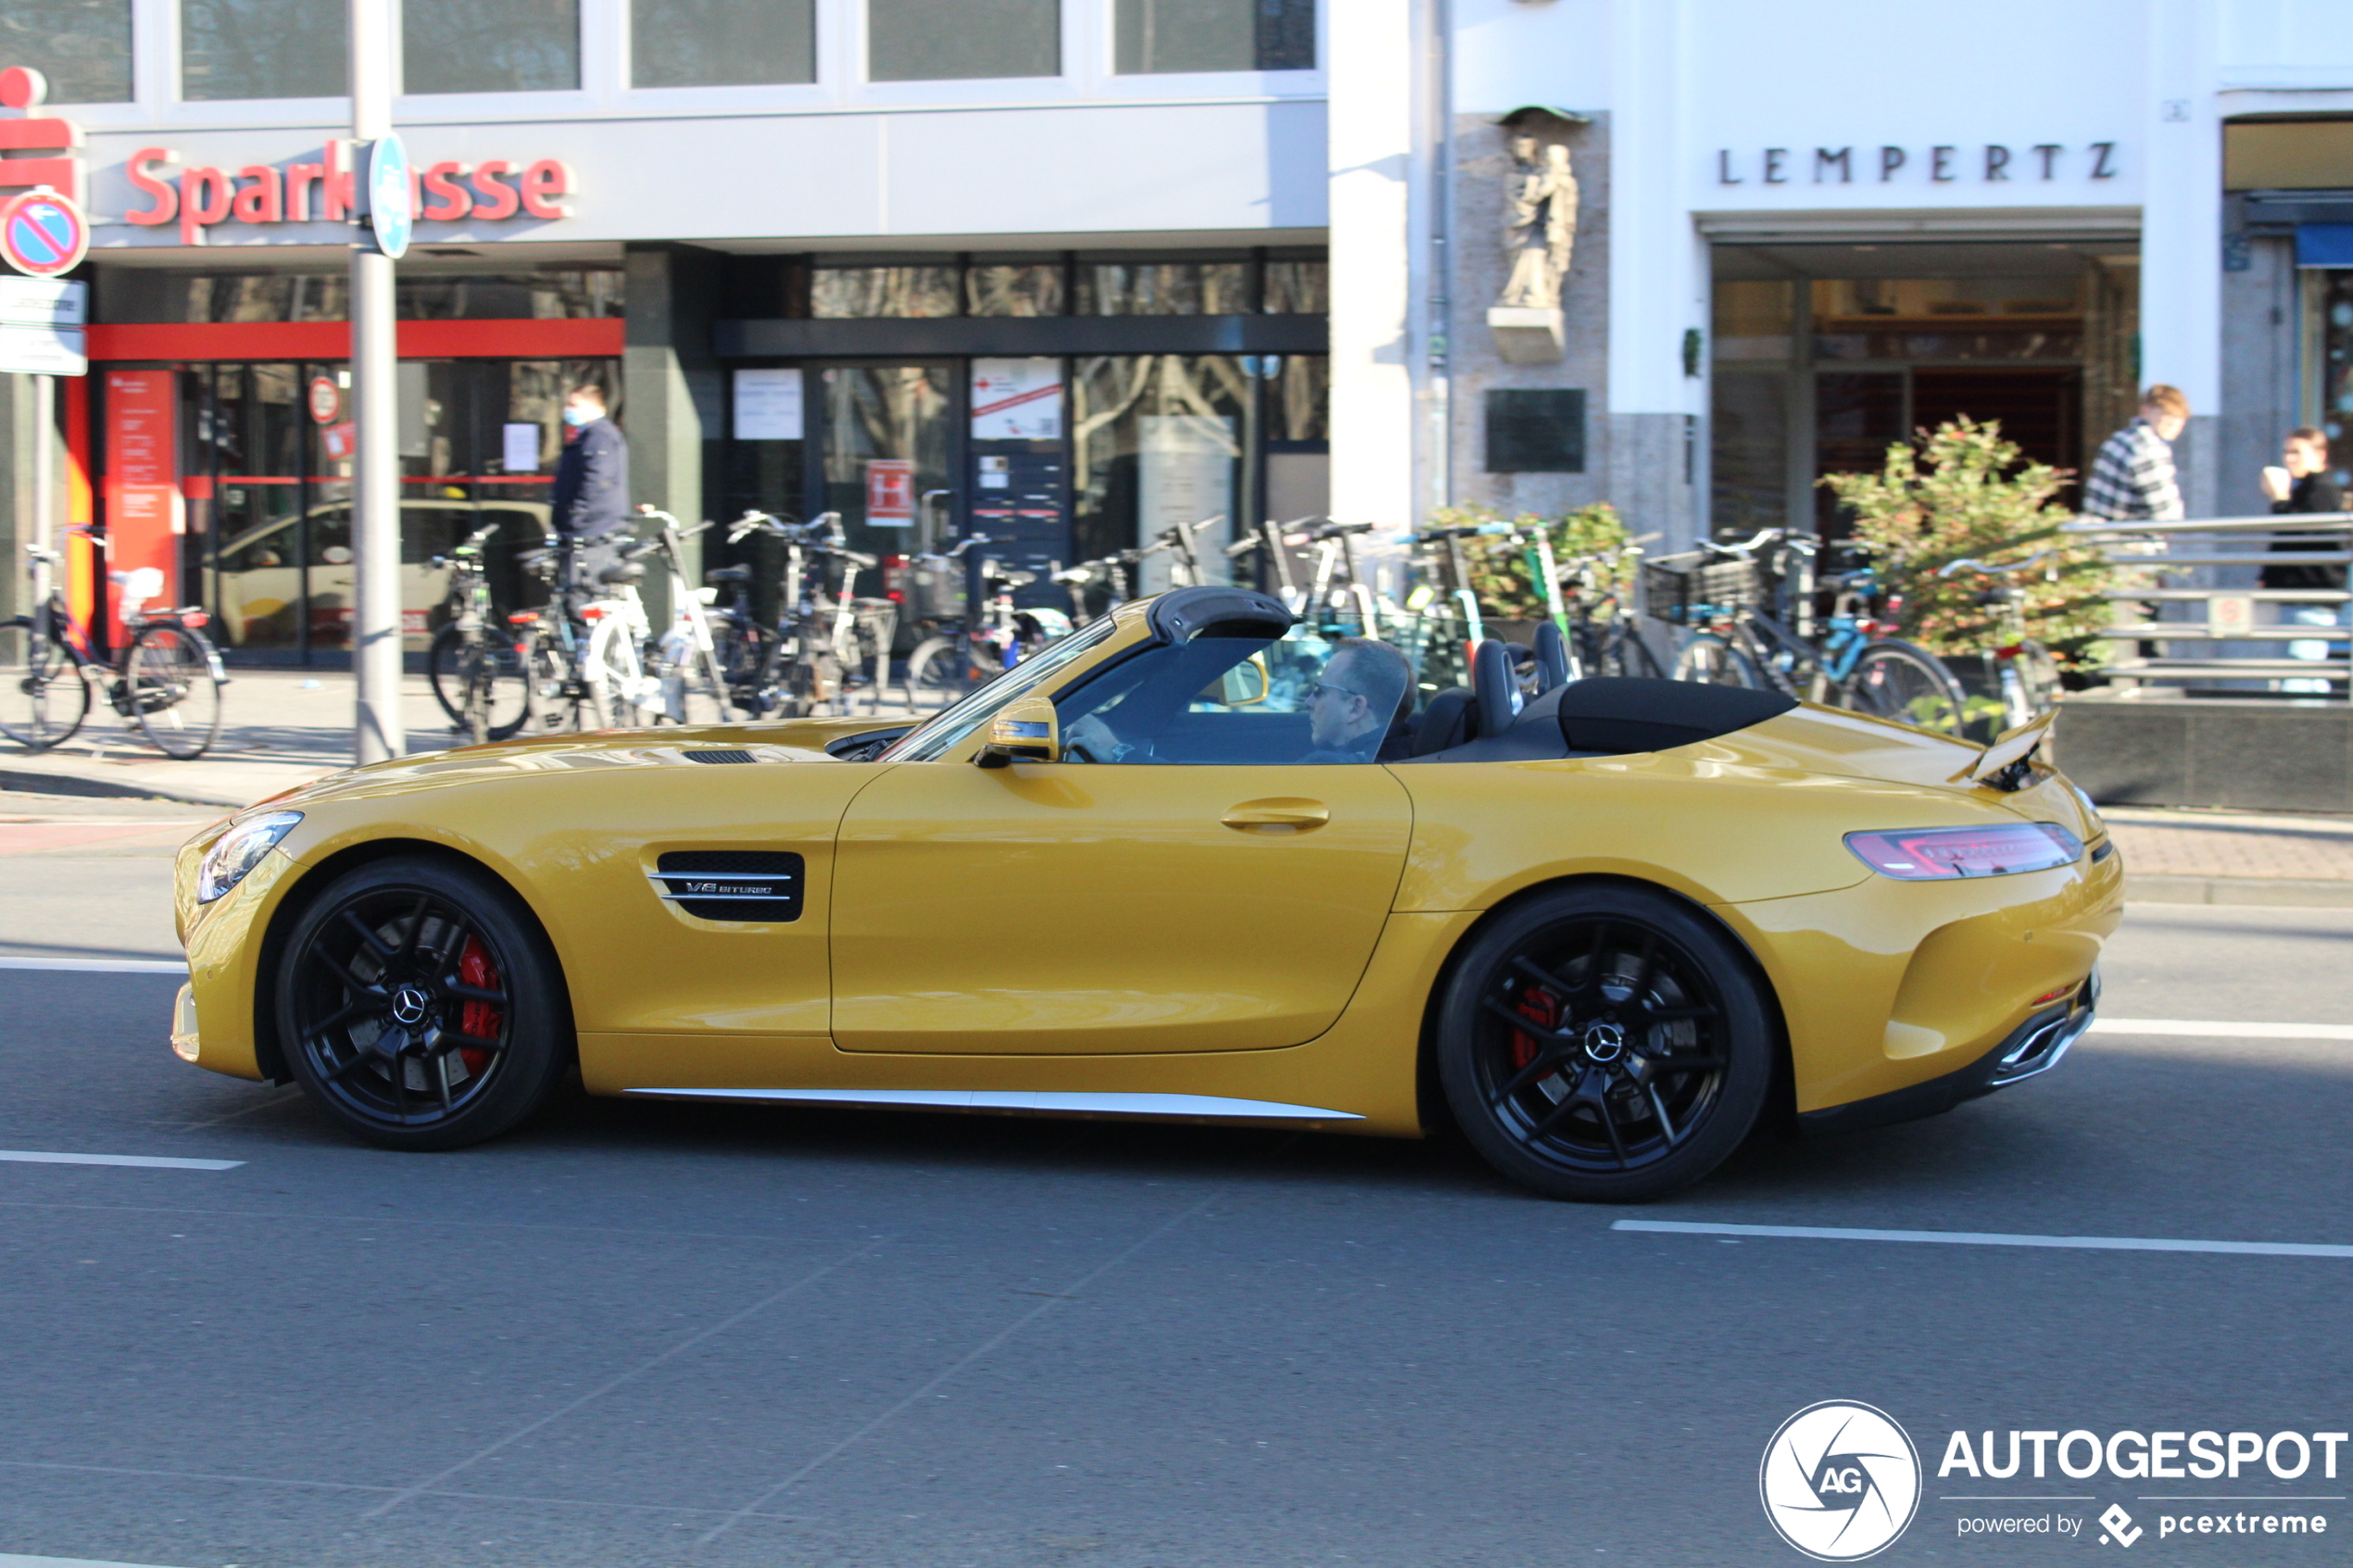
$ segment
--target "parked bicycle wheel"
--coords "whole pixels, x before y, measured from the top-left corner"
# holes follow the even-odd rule
[[[225,684],[210,644],[198,633],[169,621],[142,626],[125,655],[118,700],[150,743],[170,757],[186,760],[202,755],[217,739],[221,721],[221,688]]]
[[[482,650],[488,668],[487,739],[510,738],[522,729],[529,713],[522,655],[510,643],[497,636],[487,636]],[[427,654],[427,674],[435,698],[455,726],[468,725],[465,702],[474,661],[471,660],[463,633],[452,622],[437,630]]]
[[[1621,623],[1593,638],[1593,650],[1583,659],[1587,672],[1604,676],[1660,678],[1666,674],[1654,653],[1631,627]]]
[[[2063,686],[2057,661],[2043,645],[2030,641],[1988,659],[1998,669],[1998,686],[2006,709],[2006,728],[2014,728],[2028,722],[2056,705]]]
[[[1963,696],[1957,684],[1936,657],[1909,643],[1884,639],[1866,647],[1838,693],[1840,705],[1855,711],[1897,721],[1945,734],[1958,734],[1962,721]]]
[[[767,715],[775,695],[770,688],[776,676],[771,662],[771,650],[779,640],[776,632],[747,618],[741,621],[724,620],[713,625],[713,658],[724,684],[725,703],[745,718],[757,719]]]
[[[1703,634],[1686,646],[1678,656],[1672,677],[1678,680],[1763,690],[1768,683],[1747,654],[1718,637]]]
[[[45,635],[37,634],[29,617],[0,622],[0,734],[35,752],[49,749],[71,736],[82,722],[90,703],[89,687],[65,649]]]
[[[918,709],[944,707],[959,698],[966,688],[962,636],[935,635],[921,642],[910,655],[907,664],[906,685],[910,706]]]

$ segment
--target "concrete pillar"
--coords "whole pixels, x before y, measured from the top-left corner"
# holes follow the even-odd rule
[[[35,399],[31,377],[19,374],[0,375],[0,619],[28,612],[32,586],[22,550],[32,537],[36,428],[33,408]],[[61,443],[57,459],[62,470]]]
[[[624,257],[625,341],[620,420],[628,442],[633,504],[653,504],[691,526],[704,519],[704,444],[720,436],[716,424],[718,368],[711,351],[711,311],[718,294],[719,254],[683,245],[631,246]],[[667,583],[650,575],[640,590],[660,624],[670,613]],[[699,577],[699,540],[687,548],[690,582]]]
[[[1687,19],[1685,0],[1621,0],[1612,10],[1608,402],[1608,493],[1636,533],[1664,532],[1653,551],[1681,548],[1696,530],[1705,437],[1705,380],[1684,374],[1683,336],[1709,327],[1707,253],[1686,207],[1690,158],[1685,144],[1682,91]]]
[[[1351,0],[1344,21],[1330,28],[1328,114],[1331,394],[1331,513],[1340,521],[1372,521],[1401,530],[1418,519],[1417,453],[1428,444],[1416,402],[1427,349],[1417,309],[1425,295],[1428,245],[1422,214],[1427,170],[1417,134],[1427,86],[1416,69],[1426,21],[1412,0]]]
[[[2140,320],[2144,387],[2160,382],[2179,387],[2192,403],[2193,420],[2175,449],[2187,516],[2218,516],[2225,487],[2220,463],[2223,387],[2221,372],[2221,182],[2219,87],[2220,30],[2214,0],[2154,0],[2147,14],[2143,231]]]

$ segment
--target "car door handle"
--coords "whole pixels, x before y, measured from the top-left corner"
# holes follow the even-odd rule
[[[1304,798],[1277,797],[1246,801],[1228,809],[1220,821],[1236,831],[1271,835],[1293,834],[1310,832],[1329,822],[1329,809],[1323,803]]]

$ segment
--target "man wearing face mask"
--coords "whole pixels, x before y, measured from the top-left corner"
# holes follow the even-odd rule
[[[565,443],[558,462],[552,490],[552,522],[561,541],[572,546],[571,585],[588,599],[606,596],[598,580],[599,571],[620,562],[619,547],[629,537],[628,466],[625,438],[608,416],[602,388],[585,383],[571,390],[564,406]]]

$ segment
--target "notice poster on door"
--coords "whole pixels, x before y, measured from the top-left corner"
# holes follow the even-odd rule
[[[803,381],[799,369],[737,369],[734,373],[734,438],[740,441],[795,440],[803,439]]]
[[[865,521],[871,526],[890,528],[912,527],[914,516],[914,485],[913,464],[912,459],[869,459],[865,465],[866,483]]]
[[[1197,414],[1145,415],[1139,419],[1138,546],[1150,547],[1165,530],[1218,516],[1214,525],[1192,532],[1193,548],[1201,558],[1203,581],[1227,582],[1227,562],[1222,551],[1231,535],[1227,514],[1239,449],[1230,418]],[[1135,592],[1140,596],[1171,587],[1172,553],[1164,550],[1147,556],[1140,564]]]
[[[533,474],[539,470],[541,464],[540,452],[543,435],[542,426],[535,422],[505,422],[502,427],[502,467],[505,473],[511,475]]]
[[[1061,360],[1051,358],[975,358],[972,371],[972,440],[1060,440],[1062,433]]]
[[[166,370],[108,371],[106,375],[106,517],[109,545],[106,563],[111,572],[154,567],[164,574],[163,603],[178,604],[178,536],[185,532],[185,517],[176,468],[177,372]],[[108,594],[109,614],[119,621],[118,597],[111,585]]]

